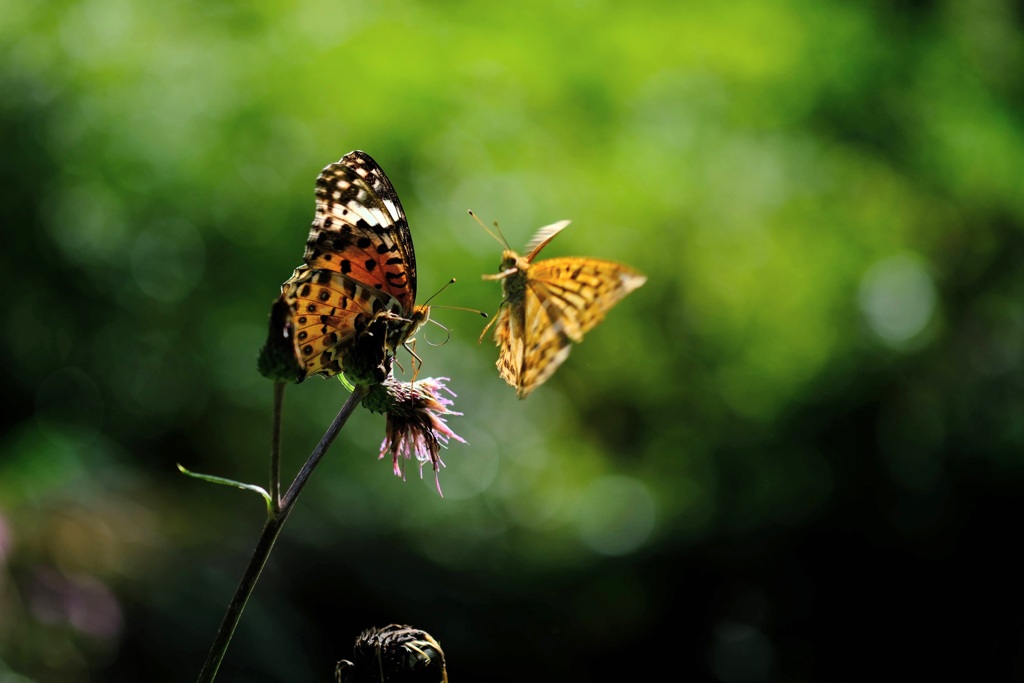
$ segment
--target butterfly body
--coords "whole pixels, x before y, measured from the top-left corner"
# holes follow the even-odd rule
[[[510,249],[504,250],[499,273],[483,277],[502,280],[502,305],[494,321],[495,329],[494,338],[499,350],[497,365],[501,377],[516,389],[517,396],[522,399],[548,379],[569,354],[572,344],[581,342],[585,334],[599,323],[612,306],[646,281],[646,277],[621,263],[585,257],[560,257],[536,261],[537,255],[570,221],[563,221],[540,229],[527,247],[527,256],[522,256]]]
[[[511,250],[504,250],[500,269],[500,274],[508,273],[502,279],[503,305],[514,307],[521,305],[525,299],[527,284],[529,276],[530,262],[524,257]]]
[[[353,381],[383,381],[397,347],[404,345],[429,317],[429,307],[415,305],[416,285],[416,262],[408,223],[397,195],[384,172],[369,155],[355,150],[323,170],[317,180],[315,217],[308,236],[303,264],[282,286],[281,295],[272,309],[270,335],[261,355],[260,367],[272,366],[281,378],[300,382],[312,373],[330,377],[342,372],[351,373]],[[296,362],[288,364],[289,354]]]

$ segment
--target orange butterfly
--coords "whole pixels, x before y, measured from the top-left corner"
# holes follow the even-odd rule
[[[612,306],[645,282],[647,278],[627,266],[611,261],[580,257],[552,258],[533,263],[538,254],[571,221],[565,220],[540,229],[527,246],[527,255],[523,257],[505,246],[499,273],[482,277],[488,280],[502,280],[503,300],[497,316],[484,329],[481,340],[491,325],[496,323],[494,338],[500,350],[497,365],[501,378],[516,388],[517,396],[522,399],[548,379],[569,354],[572,342],[581,342],[585,333],[597,325]]]
[[[396,348],[407,343],[416,330],[428,320],[429,306],[416,306],[416,262],[409,225],[396,192],[381,167],[366,152],[354,151],[323,169],[317,180],[315,217],[307,240],[303,265],[296,269],[272,307],[269,338],[260,355],[260,369],[263,375],[300,382],[313,373],[331,377],[343,371],[353,375],[354,381],[383,381]]]

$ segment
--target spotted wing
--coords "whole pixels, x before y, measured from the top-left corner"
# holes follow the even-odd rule
[[[519,306],[506,306],[501,309],[495,328],[495,340],[499,348],[499,357],[496,364],[500,375],[505,381],[516,388],[517,395],[521,400],[548,378],[567,357],[571,348],[571,340],[566,333],[563,326],[554,324],[559,312],[549,302],[542,302],[534,292],[528,292]],[[526,333],[530,325],[541,325],[533,334]]]
[[[646,277],[629,267],[616,262],[590,258],[566,257],[547,259],[533,264],[529,272],[528,290],[535,293],[543,301],[552,301],[544,306],[556,308],[566,327],[567,334],[576,342],[582,341],[583,335],[597,325],[611,308],[628,294],[646,283]]]
[[[317,181],[315,217],[309,233],[304,256],[304,263],[282,287],[282,291],[271,312],[270,334],[258,361],[262,373],[275,379],[301,381],[310,374],[334,375],[344,371],[358,379],[377,379],[397,346],[405,342],[428,316],[428,307],[415,307],[416,285],[415,255],[408,225],[402,205],[389,179],[376,162],[364,152],[355,151],[323,169]]]
[[[388,316],[400,307],[396,299],[390,298],[389,304],[379,291],[369,289],[334,271],[316,270],[301,265],[283,286],[281,296],[272,309],[271,333],[263,355],[269,358],[287,358],[289,352],[297,362],[292,380],[301,381],[313,373],[330,377],[350,369],[357,354],[359,366],[375,368],[383,364],[387,351],[386,340]]]
[[[402,205],[390,181],[377,163],[363,151],[352,151],[339,161],[324,168],[317,180],[316,195],[316,212],[306,245],[304,261],[311,269],[332,271],[342,274],[356,283],[381,292],[399,302],[402,313],[408,316],[413,312],[416,293],[416,262],[410,230]]]
[[[619,263],[589,258],[553,258],[534,263],[529,270],[522,305],[503,307],[494,337],[500,348],[498,365],[501,376],[516,388],[519,398],[525,398],[531,391],[545,382],[568,356],[573,342],[580,343],[585,333],[598,324],[612,306],[646,281],[646,277]]]

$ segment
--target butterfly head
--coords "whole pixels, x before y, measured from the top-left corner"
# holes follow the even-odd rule
[[[408,317],[408,338],[413,335],[429,320],[430,308],[428,305],[415,306],[413,313]]]
[[[499,268],[499,277],[505,278],[519,270],[520,261],[525,261],[516,252],[510,249],[503,250],[502,259]]]
[[[414,334],[429,320],[430,307],[425,305],[415,307],[411,314],[403,315],[389,311],[379,312],[374,319],[384,321],[387,329],[386,336],[387,348],[392,352],[411,339]]]

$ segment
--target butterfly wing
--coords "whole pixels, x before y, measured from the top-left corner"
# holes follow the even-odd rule
[[[538,253],[556,236],[570,224],[571,220],[563,220],[540,228],[531,239],[526,246],[525,250],[527,254],[526,259],[529,262],[533,262]]]
[[[331,270],[397,299],[404,314],[412,314],[416,293],[416,262],[410,230],[402,205],[390,181],[377,163],[366,153],[354,150],[339,161],[324,168],[317,180],[316,197],[316,213],[307,241],[304,259],[309,268]]]
[[[494,340],[499,349],[499,357],[496,363],[501,378],[520,391],[525,355],[524,351],[525,299],[517,304],[510,304],[506,300],[500,308],[495,321]],[[524,398],[526,394],[520,394],[520,398]]]
[[[272,310],[271,331],[260,361],[283,375],[294,373],[299,382],[312,373],[332,377],[355,364],[362,368],[370,368],[375,378],[386,361],[387,353],[404,342],[427,317],[427,307],[415,307],[416,283],[415,255],[406,216],[393,186],[380,166],[365,152],[354,151],[324,168],[317,180],[315,217],[309,233],[304,256],[305,262],[282,287],[282,294]],[[297,368],[281,361],[288,349],[295,356]]]
[[[572,341],[566,331],[565,320],[554,299],[547,298],[545,290],[528,287],[519,305],[502,307],[495,331],[495,340],[499,348],[499,357],[497,364],[500,376],[508,383],[516,388],[517,395],[521,400],[547,379],[568,356]]]
[[[643,285],[647,278],[630,267],[616,262],[591,258],[565,257],[547,259],[533,264],[529,272],[528,289],[538,294],[538,298],[552,303],[545,305],[558,309],[560,318],[564,320],[567,334],[577,343],[582,341],[583,335],[597,325],[611,308],[631,292]]]
[[[516,388],[519,398],[523,398],[546,381],[569,355],[571,344],[582,342],[584,334],[600,322],[611,307],[646,281],[646,277],[619,263],[596,259],[571,257],[547,259],[531,265],[525,273],[525,289],[521,303],[502,307],[494,338],[500,348],[498,364],[500,375]]]
[[[386,354],[386,307],[382,298],[366,287],[356,284],[339,273],[320,269],[314,270],[304,266],[297,269],[291,279],[283,285],[281,298],[289,307],[294,333],[295,353],[305,371],[305,375],[320,374],[331,377],[347,369],[354,348],[359,344],[363,355],[373,353],[372,366],[381,365]],[[375,344],[368,336],[379,338]],[[392,305],[397,307],[397,302],[392,299]],[[365,358],[359,364],[366,365]]]

